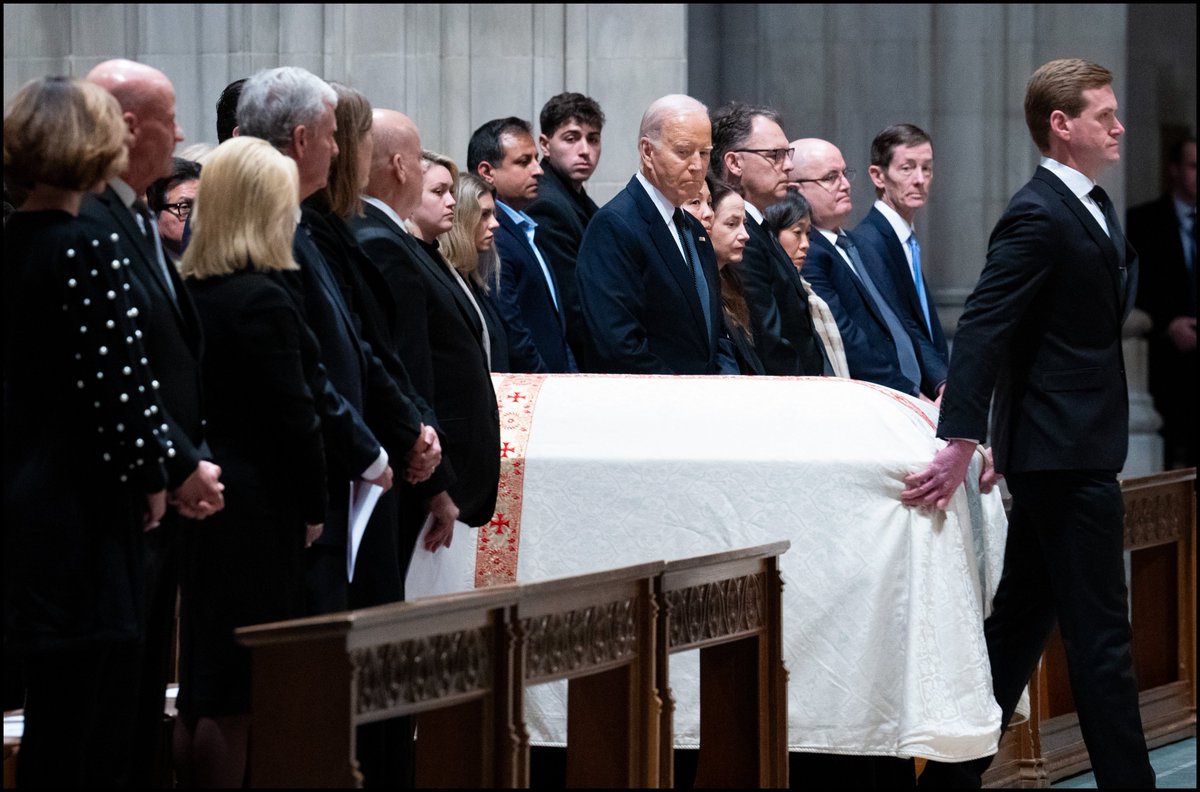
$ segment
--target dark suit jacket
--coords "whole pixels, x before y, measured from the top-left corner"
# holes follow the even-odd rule
[[[204,366],[209,384],[209,430],[230,491],[222,521],[242,521],[244,531],[268,530],[261,522],[290,528],[297,546],[302,542],[305,523],[324,523],[327,504],[324,448],[314,394],[320,352],[318,342],[281,286],[267,275],[248,268],[231,275],[188,281],[188,289],[194,296],[210,342]]]
[[[1118,227],[1111,228],[1111,239],[1060,179],[1040,166],[1031,181],[1016,193],[991,235],[986,266],[966,305],[956,333],[951,370],[941,410],[938,436],[984,440],[994,388],[992,440],[997,471],[1017,473],[1051,470],[1120,470],[1125,462],[1128,440],[1128,397],[1122,350],[1122,324],[1133,304],[1137,280],[1137,256]],[[1128,276],[1122,290],[1120,273],[1123,266]]]
[[[873,208],[852,233],[859,247],[869,247],[887,270],[896,289],[885,293],[896,313],[902,316],[907,314],[918,327],[923,359],[928,363],[936,359],[944,370],[949,358],[948,347],[927,280],[924,280],[930,317],[930,329],[926,328],[923,313],[904,249],[891,224],[877,208]]]
[[[318,397],[330,479],[330,509],[319,544],[344,547],[346,541],[348,492],[343,483],[356,480],[377,459],[381,445],[389,450],[390,463],[400,464],[419,434],[420,415],[415,406],[402,395],[371,348],[361,337],[358,321],[346,301],[344,289],[314,243],[309,223],[320,222],[319,213],[305,206],[304,219],[296,230],[293,254],[300,267],[299,273],[280,273],[275,276],[285,284],[320,343],[323,372],[328,376],[324,394]],[[369,403],[381,418],[370,428],[364,419]]]
[[[500,287],[495,300],[515,348],[511,364],[516,371],[561,373],[578,371],[575,361],[567,342],[565,322],[552,297],[542,269],[525,234],[498,205],[496,215],[500,225],[495,234],[496,245],[501,261]],[[547,263],[560,300],[562,295],[549,258],[543,249],[543,258]]]
[[[692,273],[652,200],[636,177],[592,218],[581,245],[577,272],[583,311],[595,349],[597,370],[612,373],[717,374],[718,335],[722,314],[715,254],[700,222],[685,212],[684,217],[698,251],[709,291],[711,326],[707,328]]]
[[[129,210],[110,186],[102,192],[86,196],[79,215],[104,227],[116,229],[130,252],[131,299],[138,312],[138,323],[144,334],[143,341],[151,368],[160,384],[159,396],[167,412],[168,437],[175,452],[167,461],[170,489],[179,486],[209,454],[203,443],[203,406],[201,364],[203,347],[201,327],[191,297],[174,267],[167,267],[177,299],[172,299],[157,261],[153,241],[143,235]]]
[[[804,275],[817,295],[825,300],[837,322],[843,342],[851,378],[877,383],[916,396],[919,389],[902,374],[893,338],[885,319],[861,280],[854,274],[836,249],[814,228],[810,233],[811,244],[804,267]],[[869,249],[859,248],[860,255],[881,292],[889,287],[881,266]],[[919,388],[931,396],[940,381],[924,376]],[[914,337],[913,344],[920,362],[920,349]],[[917,332],[913,326],[910,337]]]
[[[482,345],[479,316],[439,255],[432,256],[420,243],[374,206],[366,205],[365,216],[351,223],[357,239],[384,277],[397,308],[396,346],[417,390],[436,412],[445,438],[442,464],[453,469],[455,481],[448,491],[460,509],[460,520],[475,527],[489,521],[494,510],[499,477],[499,429],[497,404]]]
[[[597,206],[584,190],[576,191],[568,179],[560,173],[548,159],[542,159],[543,174],[538,179],[538,199],[525,210],[538,224],[536,239],[554,273],[559,290],[559,301],[566,319],[567,339],[581,371],[589,371],[585,357],[588,347],[586,329],[579,298],[576,274],[578,252],[587,225],[598,210]]]
[[[418,391],[398,353],[400,320],[399,311],[386,282],[378,268],[359,244],[350,226],[343,219],[329,212],[323,193],[318,193],[305,200],[305,205],[316,211],[309,214],[309,225],[313,240],[344,292],[347,304],[357,319],[361,335],[381,362],[405,401],[411,402],[420,416],[420,421],[435,428],[444,442],[435,411]],[[406,405],[397,402],[395,394],[389,387],[387,400],[368,402],[363,416],[369,427],[387,423],[386,409],[398,406],[403,414],[408,414]],[[440,466],[430,478],[416,487],[417,494],[427,497],[447,489],[454,477],[448,466]],[[408,485],[400,484],[399,489],[405,489]]]
[[[741,264],[734,264],[741,277],[754,331],[754,345],[766,373],[776,375],[819,376],[824,373],[824,358],[820,340],[814,332],[805,291],[795,267],[769,231],[748,214],[745,225],[749,236]]]
[[[1152,326],[1149,342],[1149,386],[1157,408],[1167,421],[1164,433],[1171,440],[1176,433],[1184,443],[1190,433],[1190,449],[1195,449],[1195,403],[1197,388],[1197,351],[1180,352],[1166,335],[1166,328],[1175,317],[1195,316],[1196,298],[1195,281],[1189,278],[1180,234],[1179,223],[1171,196],[1167,194],[1150,203],[1131,209],[1128,214],[1128,238],[1138,253],[1141,266],[1136,304],[1151,316]]]

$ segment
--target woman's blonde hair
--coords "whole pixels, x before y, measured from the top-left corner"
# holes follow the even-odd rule
[[[500,262],[494,245],[490,250],[480,253],[476,246],[477,231],[482,217],[480,198],[484,195],[495,196],[494,188],[475,174],[467,173],[460,177],[455,188],[456,203],[453,227],[439,238],[442,253],[448,262],[463,276],[473,281],[487,291],[494,287],[498,289]]]
[[[84,191],[123,172],[128,162],[128,130],[116,99],[97,84],[66,77],[55,76],[36,79],[25,84],[14,97],[5,111],[3,126],[3,160],[6,177],[26,189],[40,183],[67,190]]]
[[[456,190],[459,179],[459,169],[453,160],[448,156],[429,150],[422,150],[420,163],[422,179],[433,165],[440,165],[446,168],[451,176],[452,188]],[[411,219],[406,219],[405,224],[407,229],[415,236],[421,238],[420,232],[416,225]],[[424,190],[422,186],[422,201],[424,197]]]
[[[332,163],[327,186],[328,199],[331,211],[338,216],[346,219],[362,214],[361,186],[359,182],[358,159],[363,138],[370,133],[373,123],[372,106],[363,94],[341,83],[330,83],[337,95],[335,114],[337,128],[334,136],[339,151]]]
[[[181,272],[185,277],[204,278],[231,274],[249,267],[262,271],[298,269],[291,255],[299,202],[299,178],[296,163],[260,138],[237,137],[224,142],[214,150],[204,165],[191,217],[192,237],[183,257]]]

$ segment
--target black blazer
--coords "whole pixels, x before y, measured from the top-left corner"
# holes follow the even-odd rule
[[[404,399],[370,347],[360,335],[358,320],[346,301],[344,289],[312,239],[311,222],[320,222],[319,213],[306,206],[294,238],[293,255],[300,268],[299,273],[283,272],[272,275],[286,287],[320,344],[324,392],[317,398],[326,448],[331,500],[325,527],[318,544],[344,547],[348,522],[348,489],[344,483],[357,480],[379,455],[380,446],[387,447],[393,468],[398,468],[419,434],[420,415],[413,404]],[[377,402],[384,421],[369,428],[364,417],[370,402]]]
[[[201,327],[191,298],[176,270],[169,262],[167,269],[176,298],[172,299],[157,260],[153,241],[142,234],[130,211],[110,186],[102,192],[85,196],[79,217],[118,232],[126,247],[130,261],[131,300],[138,311],[138,323],[144,334],[143,341],[151,368],[160,384],[159,395],[166,409],[167,437],[172,443],[173,454],[167,460],[170,488],[175,488],[194,472],[201,460],[211,457],[203,442],[203,400],[201,362],[203,347]]]
[[[596,203],[581,189],[576,191],[567,178],[560,173],[549,160],[544,158],[541,162],[543,173],[538,179],[538,198],[525,210],[538,224],[536,239],[555,275],[559,291],[559,301],[566,319],[567,339],[581,371],[589,371],[585,357],[589,345],[579,297],[576,273],[578,252],[587,225],[598,210]]]
[[[959,323],[938,431],[939,437],[984,440],[990,403],[995,390],[991,436],[997,471],[1015,473],[1050,470],[1121,470],[1128,446],[1128,397],[1122,350],[1122,325],[1133,304],[1137,280],[1137,256],[1115,222],[1109,238],[1081,202],[1059,178],[1040,166],[1031,181],[1017,192],[991,234],[986,264]]]
[[[495,234],[495,242],[500,258],[500,287],[494,298],[514,346],[511,364],[517,371],[562,373],[578,371],[575,360],[567,343],[565,320],[555,304],[542,269],[525,234],[499,205],[495,213],[500,225]],[[543,258],[550,268],[549,273],[561,301],[562,297],[550,258],[543,249]]]
[[[131,267],[122,264],[130,250],[124,235],[55,210],[13,214],[4,231],[4,377],[3,444],[4,618],[6,647],[77,650],[91,640],[141,639],[144,627],[142,588],[145,574],[142,521],[144,493],[162,490],[167,480],[163,411],[143,347],[147,338],[133,313]]]
[[[722,314],[715,253],[700,222],[684,211],[684,218],[699,254],[709,293],[711,324],[706,328],[692,272],[652,200],[635,176],[617,196],[597,212],[589,225],[580,250],[577,273],[583,312],[595,349],[595,361],[598,371],[616,373],[717,374],[718,335]]]
[[[482,327],[479,316],[441,257],[425,248],[376,207],[367,204],[364,216],[351,222],[357,239],[384,277],[397,308],[396,346],[417,390],[436,412],[444,436],[443,465],[452,468],[455,480],[448,491],[459,508],[461,521],[475,527],[489,521],[494,511],[499,478],[499,427],[497,403],[482,345]]]
[[[381,363],[386,375],[395,383],[393,389],[381,375],[380,389],[385,396],[367,401],[363,418],[381,438],[389,436],[388,426],[396,414],[402,417],[399,430],[403,432],[415,409],[420,421],[437,429],[441,440],[445,439],[432,406],[419,393],[398,353],[397,327],[399,320],[397,307],[385,279],[355,238],[354,233],[344,220],[330,212],[323,192],[307,198],[303,205],[312,209],[308,216],[308,225],[314,242],[342,289],[347,303],[357,320],[359,332]],[[440,466],[430,478],[415,487],[417,494],[427,497],[447,489],[453,477],[448,467]],[[395,460],[394,469],[400,470],[399,460]]]
[[[745,223],[749,238],[740,264],[732,264],[741,277],[754,331],[754,345],[766,373],[776,375],[820,376],[824,373],[824,356],[820,339],[814,332],[807,297],[795,267],[767,228],[748,215]]]
[[[209,387],[209,428],[212,444],[229,487],[225,519],[245,520],[246,531],[265,530],[255,523],[267,515],[279,516],[281,526],[290,524],[298,542],[302,538],[304,523],[324,523],[327,504],[324,447],[314,393],[318,387],[319,344],[282,287],[267,275],[247,269],[231,275],[188,281],[210,343],[204,367]]]
[[[843,342],[851,378],[880,384],[915,396],[919,390],[902,374],[893,338],[885,320],[860,278],[855,275],[832,244],[814,228],[810,233],[811,244],[804,267],[804,275],[817,295],[827,303],[837,323]],[[870,272],[881,292],[889,287],[883,278],[882,264],[875,263]],[[861,247],[859,251],[865,267],[875,261],[873,252]],[[920,363],[920,349],[914,338],[913,342]],[[934,381],[927,393],[931,395],[939,381]],[[914,326],[909,335],[917,333]]]
[[[888,272],[894,287],[884,293],[897,315],[910,317],[919,330],[917,341],[921,342],[921,356],[926,363],[936,362],[943,370],[940,378],[944,379],[944,370],[949,358],[948,347],[928,282],[923,276],[929,311],[931,328],[927,329],[907,258],[900,241],[888,220],[877,208],[873,207],[852,233],[858,246],[870,248]]]

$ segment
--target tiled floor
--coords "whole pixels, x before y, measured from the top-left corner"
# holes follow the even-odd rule
[[[1155,749],[1150,752],[1150,759],[1157,776],[1157,788],[1197,788],[1197,743],[1195,737]],[[1098,788],[1092,772],[1083,774],[1062,780],[1052,785],[1052,788]]]

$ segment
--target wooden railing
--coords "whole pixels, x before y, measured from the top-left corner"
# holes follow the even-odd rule
[[[1147,744],[1152,747],[1196,735],[1196,530],[1195,468],[1122,481],[1125,509],[1125,548],[1129,555],[1129,580],[1134,666],[1139,684],[1141,713]],[[1031,718],[1009,726],[995,763],[983,779],[987,786],[1045,787],[1056,780],[1088,769],[1090,765],[1071,694],[1062,642],[1056,629],[1031,682]]]
[[[525,687],[560,679],[569,679],[567,781],[570,786],[657,786],[670,781],[670,723],[667,659],[668,652],[702,646],[701,701],[711,724],[724,722],[719,738],[709,726],[709,779],[737,778],[739,785],[786,786],[786,673],[783,668],[778,559],[790,543],[778,543],[668,564],[660,561],[604,572],[527,584],[511,585],[352,612],[238,629],[238,638],[253,650],[253,734],[251,742],[251,785],[258,787],[353,787],[361,784],[354,751],[355,726],[401,715],[418,714],[416,775],[419,786],[529,786],[529,737],[523,718]],[[731,752],[724,730],[737,727],[740,743]]]
[[[699,648],[701,697],[700,740],[695,787],[787,787],[787,675],[782,658],[781,584],[777,558],[787,550],[787,541],[761,548],[738,550],[668,563],[658,581],[657,595],[659,606],[658,641],[666,650],[659,652],[658,689],[669,691],[669,654]],[[673,702],[669,694],[663,704],[659,768],[661,787],[673,788]]]

